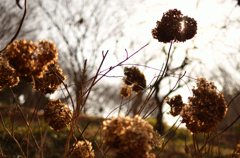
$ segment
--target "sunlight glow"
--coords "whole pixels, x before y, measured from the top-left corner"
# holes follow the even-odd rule
[[[181,24],[181,31],[183,31],[184,27],[184,21],[180,22]]]

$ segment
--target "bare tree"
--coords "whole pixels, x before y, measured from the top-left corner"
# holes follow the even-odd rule
[[[68,78],[69,88],[71,90],[74,99],[78,98],[81,81],[83,79],[82,72],[84,62],[87,58],[87,70],[86,81],[91,78],[91,77],[98,66],[98,60],[102,58],[101,49],[102,48],[110,49],[105,47],[104,46],[108,40],[116,40],[123,35],[122,31],[124,23],[133,11],[131,7],[126,5],[131,4],[133,2],[123,3],[120,1],[100,0],[80,1],[71,0],[49,1],[38,0],[38,5],[46,16],[43,17],[49,30],[53,30],[51,36],[48,37],[59,45],[59,56],[60,64]],[[114,41],[113,43],[113,49],[114,47]],[[85,113],[87,109],[85,107]]]
[[[157,129],[159,133],[163,135],[164,134],[163,115],[163,107],[165,102],[164,99],[168,96],[169,96],[174,92],[185,86],[189,83],[193,81],[188,75],[192,74],[191,68],[186,71],[186,68],[191,65],[193,66],[193,62],[199,61],[198,60],[194,58],[189,56],[189,52],[190,48],[188,48],[185,52],[184,58],[179,66],[174,66],[174,55],[176,54],[178,46],[174,46],[172,51],[169,57],[169,62],[166,68],[166,72],[163,76],[162,78],[161,78],[152,85],[156,89],[153,95],[153,100],[155,103],[156,108],[157,106],[157,114],[156,118],[157,120],[157,124],[155,125],[155,129]],[[166,61],[167,61],[167,57],[168,51],[164,46],[162,50],[166,57]],[[166,86],[170,89],[166,91]],[[175,80],[173,80],[173,77],[175,77]]]
[[[229,106],[226,116],[220,124],[219,127],[220,129],[224,129],[230,125],[240,114],[239,103],[239,95],[238,97],[240,91],[239,86],[239,80],[240,76],[239,71],[240,68],[239,63],[240,58],[239,54],[240,50],[239,40],[239,36],[235,36],[234,34],[239,31],[240,22],[239,19],[239,13],[238,11],[240,6],[238,1],[232,1],[232,5],[228,12],[224,12],[225,14],[224,20],[223,20],[221,25],[212,26],[218,31],[213,41],[210,44],[213,50],[214,54],[218,54],[218,60],[214,61],[216,68],[208,70],[211,72],[210,78],[222,86],[221,92],[225,97],[226,101]],[[229,1],[222,1],[222,5],[223,5]],[[221,49],[218,48],[219,45],[221,45]]]

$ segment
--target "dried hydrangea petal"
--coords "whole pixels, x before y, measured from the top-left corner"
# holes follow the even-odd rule
[[[160,136],[155,130],[154,132],[153,126],[143,119],[138,115],[137,115],[133,118],[128,117],[130,116],[123,117],[113,118],[110,120],[106,120],[103,122],[104,140],[106,144],[107,145],[112,147],[110,148],[113,148],[115,155],[114,157],[124,157],[141,158],[145,158],[149,156],[149,151],[153,149],[155,147],[153,146],[158,146],[160,145],[159,140],[159,136]]]
[[[187,17],[189,16],[183,16],[183,15],[180,10],[175,9],[171,10],[171,8],[168,12],[164,13],[163,14],[161,21],[158,21],[156,22],[157,24],[156,28],[152,29],[152,35],[154,39],[158,39],[159,42],[162,42],[167,43],[173,40],[174,41],[178,41],[183,42],[194,37],[197,32],[197,22],[192,18]],[[184,28],[182,28],[182,23],[184,24]]]
[[[49,123],[49,126],[53,128],[53,129],[57,131],[63,129],[71,122],[72,114],[70,109],[64,104],[63,105],[59,99],[55,101],[53,98],[46,106],[44,110],[44,117],[45,121]]]
[[[167,104],[169,104],[171,109],[169,112],[172,116],[176,116],[180,114],[182,110],[182,108],[187,104],[184,104],[182,100],[182,96],[181,95],[177,95],[174,97],[170,98],[168,97],[165,99]]]
[[[4,58],[0,56],[0,91],[4,89],[7,86],[12,87],[16,86],[19,82],[19,78],[16,74],[15,71]]]
[[[144,89],[146,88],[146,80],[144,74],[141,72],[140,71],[137,67],[130,67],[132,68],[125,67],[124,69],[124,73],[125,77],[123,78],[123,82],[124,81],[126,85],[131,86],[132,86],[131,90],[135,92],[136,94],[140,92]]]
[[[207,133],[215,129],[225,116],[228,108],[227,107],[223,94],[217,92],[217,89],[213,82],[208,83],[205,78],[198,78],[197,81],[197,87],[196,89],[192,89],[194,95],[193,97],[189,97],[189,105],[185,106],[182,111],[181,114],[182,119],[182,123],[186,123],[186,125],[187,129],[191,131],[193,133]]]
[[[55,92],[62,83],[63,82],[65,81],[66,77],[62,74],[62,70],[59,66],[57,62],[48,66],[50,67],[50,68],[44,72],[43,77],[41,78],[36,78],[35,80],[35,84],[32,84],[34,89],[38,90],[45,94],[49,93],[50,94]]]
[[[91,142],[90,142],[86,140],[87,141],[78,141],[78,142],[74,144],[74,147],[71,154],[73,158],[93,158],[95,157],[94,150],[92,150],[92,147]]]
[[[121,97],[128,98],[131,96],[132,89],[129,85],[125,84],[124,86],[120,86],[123,88],[120,90],[119,89],[121,96]]]
[[[10,65],[15,69],[17,74],[24,77],[29,76],[33,76],[38,78],[42,77],[45,70],[47,70],[47,66],[50,64],[53,64],[56,59],[57,61],[58,55],[58,51],[55,47],[55,43],[54,45],[51,41],[39,40],[39,44],[31,42],[33,41],[28,42],[24,39],[19,40],[21,41],[16,40],[11,44],[7,46],[6,51],[6,58],[9,62]]]

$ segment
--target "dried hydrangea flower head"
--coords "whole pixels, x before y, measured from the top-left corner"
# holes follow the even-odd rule
[[[130,118],[129,116],[124,117],[112,118],[113,119],[103,121],[104,142],[114,150],[115,156],[115,157],[138,158],[145,158],[149,157],[149,151],[153,149],[155,145],[156,146],[160,146],[161,144],[159,140],[160,135],[155,131],[153,130],[153,126],[143,119],[138,115],[137,114],[134,118]]]
[[[146,88],[146,80],[144,74],[141,72],[140,71],[137,67],[132,67],[130,68],[126,67],[124,68],[124,72],[125,78],[124,76],[123,80],[127,86],[128,85],[131,86],[133,92],[138,93],[142,91],[142,90]]]
[[[182,123],[186,123],[186,125],[187,129],[191,131],[193,133],[207,133],[215,129],[217,126],[225,116],[228,108],[227,107],[223,94],[217,92],[217,89],[213,82],[208,83],[205,78],[198,78],[197,81],[197,88],[192,90],[194,96],[188,98],[189,100],[189,105],[184,107],[181,113],[182,121]]]
[[[120,90],[119,91],[121,95],[121,97],[128,98],[131,96],[132,89],[129,85],[125,84],[123,85],[125,86],[120,86],[123,88]]]
[[[73,158],[93,158],[95,157],[94,150],[92,150],[92,147],[91,142],[90,142],[86,140],[87,141],[78,141],[78,142],[74,144],[74,146],[73,150],[71,154]]]
[[[45,71],[42,78],[36,78],[35,80],[35,84],[33,84],[33,88],[40,91],[45,94],[50,93],[50,94],[55,92],[62,83],[63,82],[64,82],[66,78],[62,73],[62,69],[59,67],[58,62],[55,62],[55,63],[48,66],[49,67],[48,70]]]
[[[182,96],[181,95],[177,95],[174,97],[170,98],[168,97],[165,99],[167,104],[169,104],[171,109],[169,112],[172,116],[176,116],[179,115],[182,110],[182,108],[187,104],[184,104],[182,100]]]
[[[53,128],[53,129],[57,131],[62,129],[66,127],[70,122],[72,117],[72,114],[69,108],[64,104],[63,105],[59,99],[55,101],[53,98],[46,106],[44,110],[44,118],[47,123],[49,122],[49,126]]]
[[[240,141],[236,146],[234,152],[232,156],[235,157],[239,157],[240,153]]]
[[[149,156],[149,158],[156,158],[156,155],[154,153],[150,153]]]
[[[152,34],[153,38],[158,39],[159,42],[163,42],[166,43],[172,41],[172,40],[175,41],[183,42],[194,37],[197,32],[197,23],[194,19],[187,16],[183,16],[183,15],[180,10],[175,9],[171,10],[171,8],[168,12],[164,13],[163,14],[161,21],[157,21],[157,27],[152,30]]]
[[[15,41],[11,44],[7,46],[6,51],[6,58],[9,62],[10,65],[15,69],[17,74],[20,76],[32,76],[39,78],[43,77],[43,73],[46,69],[47,71],[47,66],[54,63],[54,62],[58,57],[58,51],[55,47],[57,46],[50,41],[40,40],[39,39],[39,44],[35,43],[31,42],[33,41],[27,42],[26,40],[22,39],[19,41]]]
[[[7,86],[12,87],[16,86],[19,82],[19,78],[16,74],[14,69],[10,66],[9,65],[9,64],[4,58],[0,56],[0,91],[4,89]]]

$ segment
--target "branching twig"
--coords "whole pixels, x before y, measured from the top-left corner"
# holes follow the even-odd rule
[[[24,6],[25,10],[24,8],[24,13],[22,18],[20,22],[20,24],[16,33],[12,38],[9,43],[4,47],[6,48],[3,48],[0,52],[1,53],[6,49],[8,45],[12,43],[16,38],[18,35],[20,31],[25,18],[27,10],[27,0],[25,0]],[[21,8],[21,7],[19,4],[18,6]],[[18,2],[17,3],[18,5]]]
[[[18,146],[21,152],[23,157],[26,158],[26,157],[23,151],[21,146],[17,140],[10,132],[6,127],[1,113],[0,112],[1,121],[4,128],[7,132],[12,138],[14,140]]]

